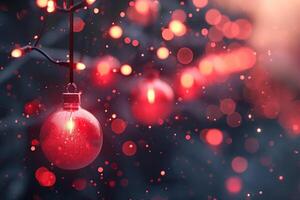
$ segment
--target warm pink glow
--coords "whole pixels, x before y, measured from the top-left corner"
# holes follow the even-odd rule
[[[153,88],[149,88],[147,91],[147,98],[149,103],[152,104],[155,102],[155,92]]]
[[[55,1],[53,0],[48,0],[47,5],[47,12],[51,13],[55,11]]]
[[[223,133],[218,129],[209,129],[206,134],[205,140],[206,138],[207,143],[213,146],[217,146],[221,144],[223,140]]]
[[[132,156],[136,154],[137,148],[136,144],[132,141],[127,141],[123,143],[122,148],[123,153],[127,156]]]
[[[13,50],[12,49],[11,56],[14,58],[18,58],[22,56],[23,56],[23,51],[21,49],[17,48]]]
[[[180,48],[177,53],[177,59],[179,63],[184,64],[190,64],[193,60],[193,56],[194,56],[193,52],[190,48],[184,47],[182,48]]]
[[[225,186],[229,193],[236,194],[240,192],[242,188],[242,180],[238,177],[231,177],[227,179],[225,183]]]
[[[88,5],[92,5],[96,0],[86,0],[86,1]]]
[[[127,10],[127,12],[126,14],[130,20],[138,24],[145,26],[153,22],[157,19],[160,5],[159,6],[159,1],[153,0],[137,0],[132,2]]]
[[[115,57],[108,55],[103,57],[102,57],[96,61],[94,70],[92,72],[93,81],[98,85],[101,86],[107,86],[111,84],[115,79],[114,78],[114,72],[116,72],[118,71],[120,67],[120,63],[119,62]]]
[[[216,25],[220,23],[222,18],[222,16],[220,12],[216,9],[211,9],[207,11],[205,17],[206,20],[208,24],[212,25]]]
[[[174,37],[174,35],[172,31],[169,30],[171,29],[163,29],[162,33],[162,37],[164,40],[169,41],[173,39]]]
[[[180,36],[178,37],[185,35],[186,31],[187,31],[186,27],[181,21],[177,20],[172,20],[169,25],[169,28],[175,36]]]
[[[196,67],[190,67],[184,69],[178,73],[178,76],[176,82],[177,82],[176,86],[176,90],[178,94],[183,100],[187,100],[187,101],[195,99],[198,95],[201,95],[202,89],[202,87],[206,85],[206,79],[201,75]]]
[[[231,163],[231,166],[234,172],[235,171],[237,173],[242,173],[246,171],[248,167],[248,161],[243,157],[238,156],[234,158]]]
[[[193,0],[193,2],[194,6],[198,8],[202,8],[206,6],[208,4],[208,0]]]
[[[162,60],[164,60],[168,58],[169,57],[169,53],[170,53],[168,49],[165,47],[160,47],[159,50],[158,48],[156,53],[158,58]]]
[[[122,36],[123,32],[122,28],[120,27],[121,26],[116,25],[112,26],[109,30],[109,33],[112,38],[117,39],[118,39]]]
[[[35,177],[41,186],[46,187],[52,187],[56,182],[56,177],[54,173],[50,171],[45,167],[42,167],[38,168],[35,172]]]
[[[38,7],[42,8],[46,8],[48,4],[48,0],[36,0],[36,3]]]
[[[80,71],[86,69],[86,65],[84,63],[80,62],[76,63],[76,69]]]
[[[126,64],[121,66],[121,71],[122,75],[127,76],[129,76],[132,72],[132,67],[130,65]]]
[[[132,107],[131,107],[133,115],[138,121],[144,124],[150,125],[151,124],[159,124],[163,120],[170,115],[172,109],[174,96],[172,88],[166,83],[156,78],[149,78],[145,79],[141,79],[137,86],[133,91],[132,98]]]

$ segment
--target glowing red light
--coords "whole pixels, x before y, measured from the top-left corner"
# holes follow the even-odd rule
[[[23,56],[23,50],[18,48],[17,48],[13,50],[12,49],[11,56],[14,58],[18,58],[22,56]]]
[[[156,53],[158,58],[162,60],[167,59],[170,53],[168,49],[165,47],[160,47],[159,50],[158,48]]]
[[[225,183],[225,186],[229,193],[236,194],[240,192],[242,188],[242,180],[238,177],[231,177],[227,179]]]
[[[35,177],[38,181],[41,186],[47,187],[51,187],[55,184],[56,180],[56,177],[54,173],[50,171],[46,168],[45,167],[41,167],[37,169],[35,173]]]
[[[121,27],[117,25],[113,25],[115,26],[110,27],[109,32],[110,36],[115,39],[118,39],[122,37],[123,31]]]
[[[127,126],[126,122],[124,120],[120,119],[117,119],[113,120],[111,125],[112,131],[116,133],[117,134],[122,134],[125,130]]]
[[[234,158],[231,163],[232,169],[237,173],[242,173],[246,171],[248,167],[248,161],[243,157],[238,156]]]
[[[192,1],[194,5],[194,6],[198,8],[202,8],[206,6],[208,4],[208,0],[194,0]]]
[[[175,35],[179,37],[185,35],[185,34],[187,30],[185,24],[184,25],[181,21],[177,20],[172,20],[169,24],[169,28],[172,32]]]
[[[212,25],[216,25],[221,22],[222,16],[220,12],[216,9],[211,9],[207,11],[205,17],[206,20],[208,24]]]
[[[206,137],[205,138],[208,144],[215,146],[217,146],[221,144],[223,140],[223,133],[218,129],[209,129],[206,134]]]
[[[226,99],[221,100],[220,105],[220,110],[225,114],[229,115],[233,113],[234,113],[236,107],[236,103],[231,99],[230,98],[226,98]]]
[[[182,47],[184,48],[180,48],[177,53],[177,57],[178,61],[182,64],[188,64],[192,62],[193,58],[193,52],[190,48]]]
[[[157,19],[159,8],[159,1],[153,0],[138,0],[134,1],[131,1],[130,6],[127,11],[127,15],[129,19],[138,24],[143,25],[147,25],[153,22]]]
[[[186,15],[185,11],[180,9],[176,9],[178,10],[173,11],[172,15],[172,19],[174,20],[178,20],[182,22],[183,22],[185,21],[187,16]]]
[[[156,124],[167,117],[168,117],[171,111],[174,96],[172,88],[166,83],[156,78],[151,78],[147,79],[143,79],[138,83],[137,88],[133,90],[132,99],[133,99],[132,106],[132,111],[135,118],[139,121],[145,124]]]
[[[136,154],[137,148],[136,144],[132,141],[127,141],[123,143],[122,148],[123,153],[127,156],[132,156]]]
[[[204,87],[206,83],[206,81],[203,76],[199,73],[198,69],[194,67],[188,67],[190,68],[186,68],[179,73],[178,74],[178,83],[176,89],[177,93],[185,100],[191,100],[198,96],[199,95],[201,95],[203,85]]]
[[[48,0],[47,5],[47,12],[51,13],[55,11],[56,7],[56,4],[54,0]]]
[[[42,8],[46,8],[48,3],[48,0],[36,0],[36,3],[38,7]]]
[[[132,67],[130,65],[126,64],[124,65],[122,65],[120,69],[121,73],[125,76],[129,76],[132,72]]]
[[[120,64],[118,60],[114,57],[108,55],[101,58],[97,61],[94,71],[92,71],[92,75],[94,82],[98,85],[102,86],[106,86],[112,83],[114,80],[113,78],[114,70],[117,70],[120,66]]]
[[[92,5],[96,0],[86,0],[86,2],[88,5]]]
[[[74,25],[73,23],[74,31],[75,32],[80,32],[84,29],[85,25],[85,22],[79,17],[75,17],[74,20]]]
[[[76,69],[80,71],[86,69],[86,65],[84,63],[80,62],[76,63]]]
[[[228,125],[231,127],[236,127],[240,126],[242,122],[242,118],[240,114],[236,112],[233,113],[227,116],[226,120]]]
[[[162,34],[162,38],[165,40],[169,41],[173,39],[174,37],[174,35],[172,31],[169,30],[171,29],[163,29]]]

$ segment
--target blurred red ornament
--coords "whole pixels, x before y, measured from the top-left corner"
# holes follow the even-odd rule
[[[58,167],[64,169],[79,169],[85,167],[95,160],[101,150],[103,139],[103,134],[99,123],[93,115],[80,107],[80,93],[63,93],[64,100],[63,109],[55,112],[49,116],[47,120],[44,123],[41,130],[40,140],[42,149],[47,158]]]
[[[208,144],[213,145],[211,146],[216,146],[220,145],[223,141],[223,134],[221,130],[217,129],[209,129],[206,133],[205,138]]]
[[[159,1],[151,0],[136,0],[130,4],[130,6],[127,10],[127,15],[129,19],[138,24],[146,26],[147,25],[153,22],[157,19],[159,12],[159,10],[160,6]]]
[[[54,173],[50,171],[46,168],[45,167],[41,167],[37,169],[35,173],[35,177],[41,186],[48,187],[50,187],[54,185],[56,181],[56,177]]]
[[[225,182],[225,186],[228,192],[234,194],[235,194],[239,193],[242,189],[243,184],[241,179],[239,177],[235,176],[227,178]]]
[[[132,107],[132,111],[135,118],[140,122],[144,124],[158,124],[167,117],[168,117],[171,112],[173,103],[174,95],[172,88],[165,82],[157,78],[149,78],[147,79],[143,79],[137,84],[137,88],[133,90],[132,94],[133,100]]]
[[[179,96],[185,100],[191,100],[195,99],[198,95],[201,95],[202,91],[202,87],[206,86],[206,80],[204,76],[200,74],[197,68],[195,67],[191,67],[183,69],[179,74],[178,74],[176,83],[176,90]]]
[[[103,86],[107,86],[111,84],[114,80],[113,74],[115,73],[120,66],[120,62],[114,57],[109,55],[102,57],[96,62],[96,66],[92,72],[93,81],[94,81],[96,85]]]
[[[135,143],[132,141],[127,141],[123,143],[122,148],[123,153],[127,156],[131,156],[135,155],[136,151],[137,151],[137,147]]]
[[[74,25],[73,23],[74,31],[75,32],[79,32],[83,31],[83,30],[85,27],[85,23],[82,18],[78,17],[75,17],[74,20]]]

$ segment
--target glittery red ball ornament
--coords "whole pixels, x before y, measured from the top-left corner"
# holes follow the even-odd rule
[[[44,123],[41,130],[40,139],[42,149],[48,160],[58,167],[64,169],[79,169],[85,167],[94,161],[98,155],[101,149],[103,141],[103,134],[98,120],[89,112],[80,107],[80,93],[63,93],[64,99],[63,109],[56,112],[52,113]]]
[[[146,78],[139,81],[137,87],[133,89],[132,94],[132,112],[135,118],[140,122],[147,125],[156,124],[160,124],[164,119],[170,115],[172,108],[173,103],[174,95],[172,88],[165,82],[157,78]]]

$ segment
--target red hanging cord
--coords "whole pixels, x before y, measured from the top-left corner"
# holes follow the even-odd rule
[[[69,24],[70,28],[69,37],[69,59],[70,65],[69,78],[69,82],[72,83],[74,82],[74,25],[73,27],[74,19],[74,12],[70,12],[69,15]],[[74,4],[74,2],[73,0],[69,0],[69,8],[72,8]]]

